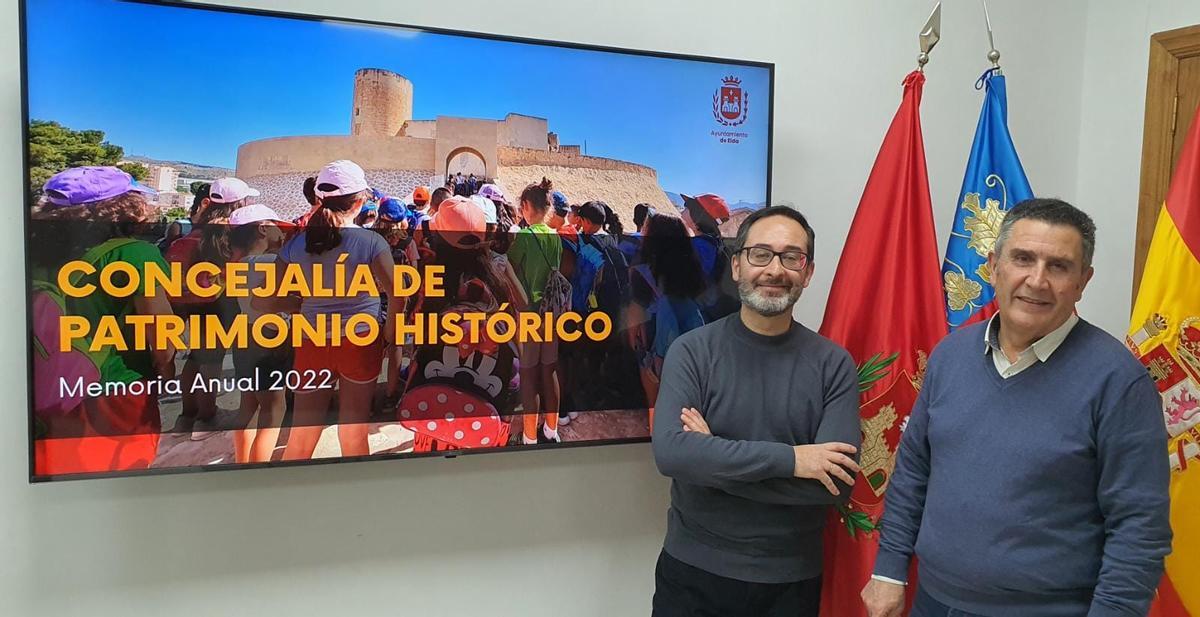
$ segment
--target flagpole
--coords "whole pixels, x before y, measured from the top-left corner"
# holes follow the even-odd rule
[[[862,466],[848,503],[831,510],[826,526],[820,616],[825,617],[868,617],[860,594],[871,578],[879,539],[878,525],[901,434],[919,394],[930,352],[948,332],[931,197],[919,108],[926,77],[922,70],[940,36],[940,3],[936,3],[919,33],[920,51],[917,68],[904,77],[902,98],[877,153],[836,266],[819,333],[848,350],[858,368],[859,413],[863,431]],[[895,307],[899,313],[884,321],[877,318],[882,307]],[[911,602],[916,579],[906,592]],[[879,267],[862,268],[865,262]]]
[[[986,0],[981,0],[985,16],[985,19],[989,42],[990,50],[987,55],[987,59],[993,64],[994,74],[1002,74],[999,62],[1000,57],[1000,53],[996,48],[994,42],[992,26],[990,20],[990,16],[987,7]]]
[[[920,31],[919,36],[920,52],[917,59],[918,66],[917,70],[923,73],[924,67],[929,60],[929,53],[934,47],[940,39],[941,9],[941,3],[939,0],[935,5],[929,17]]]

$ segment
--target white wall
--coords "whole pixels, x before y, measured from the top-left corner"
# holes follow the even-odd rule
[[[770,19],[777,31],[774,36],[792,42],[778,51],[763,49],[763,57],[777,61],[774,199],[793,203],[810,218],[817,233],[817,273],[797,312],[799,319],[814,328],[820,324],[831,279],[869,170],[901,98],[901,78],[916,65],[917,33],[933,2],[886,2],[797,3],[804,7]],[[1047,2],[1016,0],[990,3],[992,25],[1008,85],[1010,128],[1034,192],[1071,198],[1075,185],[1078,134],[1077,107],[1083,51],[1086,4],[1080,1]],[[976,0],[943,2],[942,39],[931,54],[922,106],[922,122],[940,258],[951,226],[983,95],[973,85],[990,63],[985,59],[989,49],[983,12]]]
[[[638,615],[648,613],[653,563],[663,531],[667,484],[655,474],[646,445],[551,452],[188,475],[26,486],[25,353],[21,270],[0,268],[0,295],[12,299],[0,340],[6,372],[0,379],[0,398],[6,410],[0,429],[0,613],[22,615],[356,614]],[[798,313],[809,326],[818,326],[831,275],[868,171],[900,96],[900,79],[915,66],[916,33],[932,4],[926,0],[797,2],[637,1],[460,0],[453,4],[354,0],[258,0],[249,6],[656,50],[776,61],[775,201],[791,201],[809,214],[818,232],[818,274]],[[1154,30],[1200,19],[1185,1],[1096,3],[993,0],[992,16],[1009,83],[1011,127],[1035,191],[1076,200],[1095,215],[1102,228],[1099,275],[1082,311],[1113,332],[1123,331],[1129,287],[1128,257],[1135,206],[1147,35]],[[941,246],[948,230],[981,100],[972,85],[985,66],[986,38],[977,2],[949,1],[944,9],[943,40],[932,55],[923,110],[926,145]],[[0,260],[21,264],[18,46],[15,3],[0,22],[0,118],[0,167],[6,207],[0,214]]]
[[[1141,155],[1150,37],[1154,33],[1200,23],[1200,4],[1194,0],[1151,0],[1139,2],[1116,0],[1093,0],[1089,13],[1079,119],[1080,132],[1076,195],[1078,204],[1092,213],[1098,227],[1097,252],[1094,265],[1097,273],[1079,308],[1081,314],[1113,334],[1128,330],[1131,301],[1134,244],[1139,194]]]

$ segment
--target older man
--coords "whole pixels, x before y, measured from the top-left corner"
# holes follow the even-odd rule
[[[932,354],[921,394],[905,430],[887,495],[874,576],[862,592],[870,617],[897,617],[903,609],[905,582],[912,556],[918,557],[920,581],[911,617],[1069,617],[1145,616],[1160,578],[1171,538],[1168,520],[1168,466],[1160,398],[1147,372],[1116,339],[1075,315],[1075,306],[1091,277],[1096,228],[1087,214],[1057,199],[1031,199],[1017,205],[1007,214],[988,262],[1000,310],[989,322],[962,329],[946,338]]]
[[[812,277],[813,230],[801,214],[787,207],[770,207],[753,213],[741,225],[730,267],[742,302],[741,311],[680,336],[671,346],[663,368],[654,427],[654,455],[660,471],[673,479],[666,540],[657,564],[653,614],[658,617],[719,615],[723,617],[815,617],[818,613],[822,561],[821,536],[828,504],[848,499],[857,465],[854,459],[860,440],[856,370],[848,352],[793,320],[792,309]]]

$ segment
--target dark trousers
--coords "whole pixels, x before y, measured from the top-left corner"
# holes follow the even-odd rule
[[[912,610],[909,617],[987,617],[985,616],[976,614],[951,608],[939,602],[918,586],[917,591]]]
[[[663,551],[659,556],[655,573],[656,588],[653,598],[652,617],[818,617],[821,577],[791,583],[771,584],[747,582],[719,576],[677,560]]]

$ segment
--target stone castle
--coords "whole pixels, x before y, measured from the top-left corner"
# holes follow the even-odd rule
[[[279,137],[248,142],[238,147],[236,175],[261,192],[260,201],[291,217],[308,210],[301,191],[303,180],[331,160],[350,159],[362,166],[373,186],[393,196],[407,195],[416,185],[441,186],[453,159],[465,153],[502,187],[514,205],[522,189],[546,176],[576,204],[595,199],[606,201],[619,214],[627,230],[631,230],[633,205],[644,201],[662,212],[676,212],[660,185],[655,169],[634,163],[581,154],[579,146],[559,145],[557,135],[548,130],[548,120],[510,112],[502,121],[440,116],[432,120],[413,120],[413,82],[388,70],[368,68],[356,71],[349,135]]]

